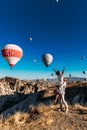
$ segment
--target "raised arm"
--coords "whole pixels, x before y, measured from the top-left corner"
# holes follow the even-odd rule
[[[65,70],[65,66],[62,71],[61,75],[63,75]]]

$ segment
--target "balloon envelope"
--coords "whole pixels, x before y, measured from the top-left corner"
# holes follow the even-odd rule
[[[48,67],[52,62],[53,60],[53,56],[50,54],[43,54],[42,56],[42,60],[44,64]]]
[[[81,59],[85,59],[84,55],[83,57],[82,55]]]
[[[35,64],[36,60],[36,59],[34,59],[33,61]]]
[[[47,79],[45,78],[43,80],[45,83]]]
[[[53,73],[50,75],[53,76]]]
[[[69,74],[69,77],[71,77],[71,74]]]
[[[87,71],[83,70],[83,74],[86,74],[86,72]]]
[[[8,63],[12,68],[22,57],[23,55],[23,53],[22,49],[18,46],[14,44],[9,44],[5,45],[5,46],[2,50],[2,55],[4,58]]]
[[[30,36],[29,41],[32,41],[32,37],[31,38]]]
[[[59,0],[56,0],[57,3]]]

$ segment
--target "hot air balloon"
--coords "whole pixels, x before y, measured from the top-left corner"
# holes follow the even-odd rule
[[[53,56],[50,54],[43,54],[42,56],[42,60],[46,67],[47,67],[51,64],[53,60]]]
[[[45,78],[43,78],[43,80],[45,83],[47,79]]]
[[[30,43],[32,41],[32,37],[30,37],[29,39]]]
[[[59,0],[56,0],[57,3]]]
[[[53,76],[53,73],[51,73],[51,76]]]
[[[4,58],[8,63],[11,67],[11,68],[21,59],[23,55],[23,51],[22,50],[18,45],[12,44],[7,44],[7,46],[6,44],[2,50],[2,55]]]
[[[71,77],[71,74],[69,74],[69,77]]]
[[[36,60],[36,59],[34,59],[33,61],[35,64]]]
[[[87,71],[83,70],[83,74],[86,74],[86,72]]]
[[[83,60],[86,58],[83,56],[80,58]]]

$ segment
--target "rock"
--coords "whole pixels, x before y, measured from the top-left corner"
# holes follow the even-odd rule
[[[72,101],[72,105],[78,104],[80,100],[80,95],[76,95],[73,99]]]
[[[85,106],[87,107],[87,102],[85,102]]]
[[[85,104],[85,99],[83,98],[81,98],[80,103],[79,101],[80,105],[84,106]]]

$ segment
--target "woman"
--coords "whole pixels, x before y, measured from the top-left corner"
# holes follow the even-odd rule
[[[55,105],[58,101],[59,98],[60,105],[60,109],[63,110],[62,107],[62,102],[65,106],[65,111],[68,111],[68,106],[66,101],[65,100],[65,95],[66,83],[66,79],[64,78],[63,77],[65,69],[64,67],[61,73],[59,72],[61,71],[56,71],[56,69],[52,69],[55,71],[58,78],[58,85],[56,85],[57,89],[56,97],[55,101]]]

